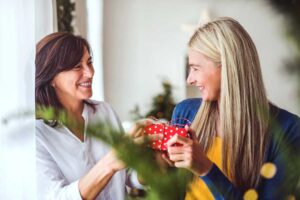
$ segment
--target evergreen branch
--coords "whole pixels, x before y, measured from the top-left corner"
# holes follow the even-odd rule
[[[191,181],[192,175],[190,172],[184,169],[170,168],[166,169],[166,168],[161,167],[155,159],[155,155],[154,151],[148,148],[143,145],[137,144],[130,137],[125,135],[114,129],[113,129],[111,125],[107,123],[100,122],[89,126],[86,132],[91,136],[95,137],[105,142],[110,145],[116,150],[119,157],[130,168],[134,169],[145,182],[149,188],[149,190],[146,199],[152,200],[156,199],[173,200],[179,199],[183,199],[185,195],[188,183]]]

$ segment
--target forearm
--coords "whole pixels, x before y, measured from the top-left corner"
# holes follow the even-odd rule
[[[200,178],[204,181],[212,193],[215,199],[242,199],[243,197],[243,192],[241,191],[232,184],[216,165],[213,165],[208,173],[207,173],[203,176],[198,177]]]
[[[117,170],[115,169],[111,160],[111,159],[107,156],[102,159],[84,176],[79,180],[79,189],[82,199],[95,199],[98,194],[102,191],[110,180]]]

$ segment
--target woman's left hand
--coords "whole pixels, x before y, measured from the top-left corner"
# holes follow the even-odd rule
[[[179,168],[185,168],[189,170],[198,176],[203,176],[207,174],[211,168],[212,167],[212,163],[207,157],[198,141],[194,131],[187,126],[185,126],[186,129],[191,136],[191,140],[190,138],[186,138],[178,135],[173,136],[167,143],[168,147],[168,151],[169,157],[165,154],[163,157],[169,164]],[[176,143],[182,144],[182,146],[172,146]]]

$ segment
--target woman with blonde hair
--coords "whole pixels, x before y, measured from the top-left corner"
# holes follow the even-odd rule
[[[188,84],[198,87],[203,99],[187,99],[178,104],[173,113],[173,119],[176,124],[184,124],[187,119],[193,122],[189,130],[192,137],[190,139],[175,135],[168,143],[168,151],[169,157],[164,157],[172,166],[190,169],[199,178],[191,185],[191,189],[187,194],[186,199],[241,199],[246,191],[250,189],[255,189],[260,199],[279,199],[284,193],[277,193],[285,180],[289,180],[291,192],[296,185],[297,177],[293,179],[286,179],[288,174],[287,170],[289,163],[285,161],[286,146],[291,147],[293,153],[298,153],[300,145],[300,131],[299,120],[297,116],[275,106],[268,101],[262,77],[259,60],[256,48],[250,36],[240,24],[232,18],[224,17],[210,22],[198,28],[192,36],[189,42],[189,65],[190,71],[187,80]],[[277,170],[274,176],[269,179],[260,175],[262,167],[267,162],[273,163],[271,170]],[[275,123],[280,130],[280,137],[276,136]],[[184,146],[171,146],[175,143],[180,143]]]

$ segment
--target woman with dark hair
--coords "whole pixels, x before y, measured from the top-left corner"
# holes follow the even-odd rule
[[[88,43],[84,38],[67,33],[54,33],[45,37],[37,44],[36,55],[35,98],[37,107],[42,106],[51,106],[56,112],[61,111],[65,112],[67,120],[63,122],[55,118],[50,120],[46,120],[37,115],[36,126],[36,146],[37,168],[37,189],[38,199],[110,199],[114,200],[121,199],[125,199],[125,182],[133,184],[137,187],[140,186],[134,173],[129,177],[125,171],[125,165],[118,159],[113,151],[103,143],[92,138],[86,135],[86,128],[89,123],[100,120],[111,124],[114,128],[123,132],[119,119],[113,110],[107,103],[94,101],[89,99],[92,95],[92,84],[94,73],[90,48]]]

